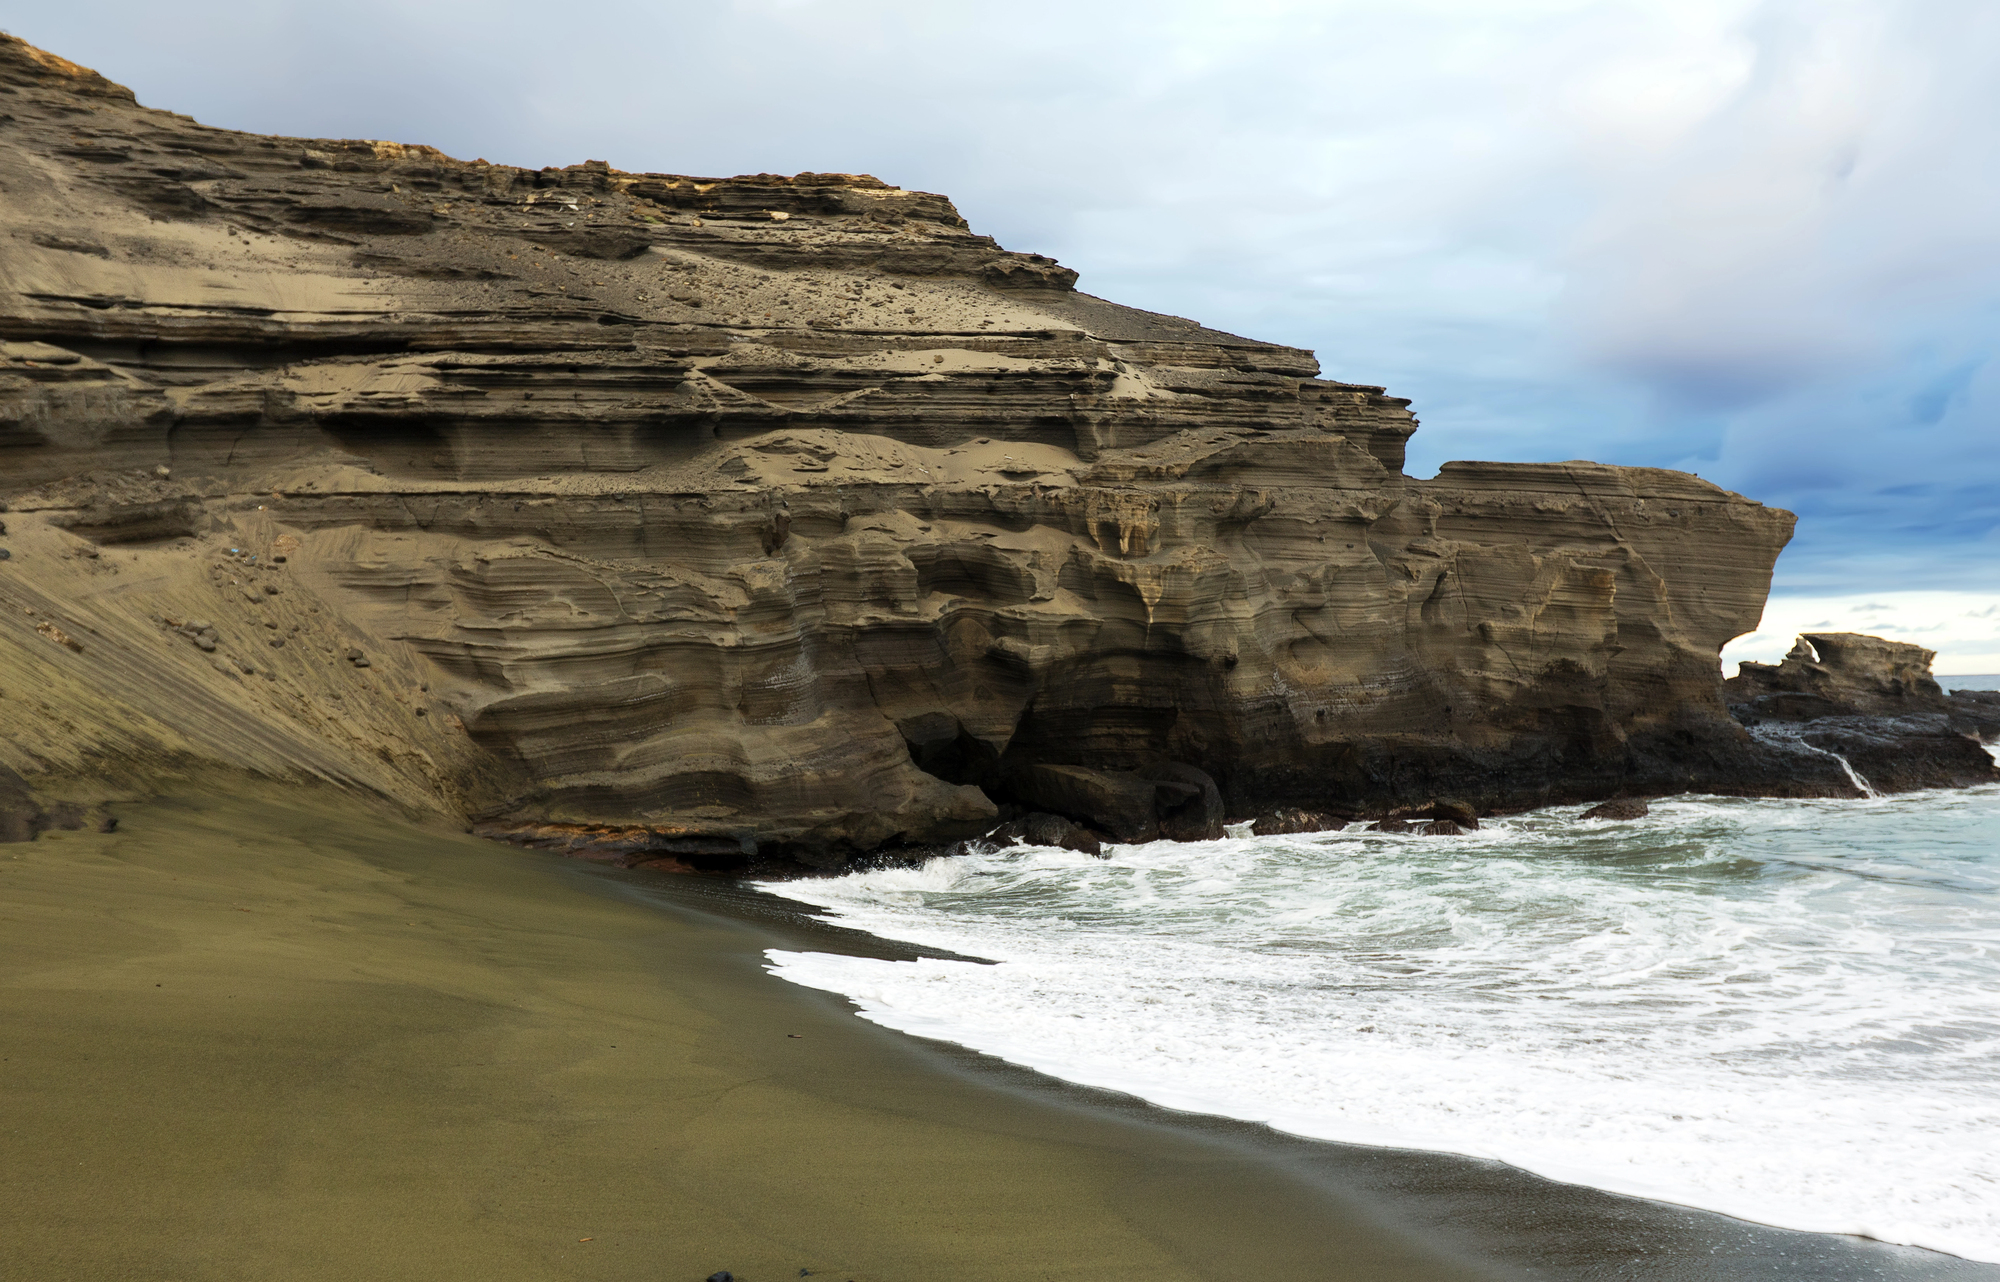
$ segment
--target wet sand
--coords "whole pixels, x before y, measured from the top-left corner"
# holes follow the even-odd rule
[[[1867,1244],[1776,1231],[1543,1182],[1490,1164],[1294,1141],[1257,1128],[1168,1113],[867,1025],[839,1000],[764,975],[761,950],[774,944],[865,951],[895,947],[791,917],[774,900],[695,879],[608,873],[405,820],[336,795],[226,785],[210,798],[125,806],[116,834],[59,833],[0,852],[0,1276],[42,1279],[700,1279],[725,1268],[748,1282],[800,1277],[931,1282],[983,1279],[1457,1279],[1510,1277],[1993,1277],[2000,1271]]]

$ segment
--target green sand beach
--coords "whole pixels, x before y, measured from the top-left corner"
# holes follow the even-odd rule
[[[867,1024],[842,999],[775,980],[761,966],[769,946],[908,957],[902,947],[796,915],[785,902],[714,878],[616,872],[481,840],[335,794],[228,780],[171,799],[121,806],[115,833],[59,832],[0,850],[0,1277],[30,1279],[702,1279],[725,1268],[744,1282],[814,1275],[863,1282],[1003,1279],[1992,1278],[1992,1267],[1853,1239],[1787,1232],[1547,1181],[1490,1162],[1300,1141],[1247,1124],[1172,1113]]]
[[[370,812],[350,800],[273,792],[230,800],[126,806],[115,834],[56,834],[0,853],[0,1128],[10,1160],[0,1164],[0,1274],[12,1278],[699,1279],[725,1267],[749,1282],[811,1274],[856,1279],[1187,1278],[1449,1278],[1482,1276],[1277,1167],[1171,1130],[1049,1105],[942,1073],[836,1003],[762,975],[757,933],[726,919],[674,914],[598,892],[564,862]]]

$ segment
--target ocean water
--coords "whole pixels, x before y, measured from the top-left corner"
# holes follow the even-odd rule
[[[1171,1108],[1261,1122],[1303,1137],[1480,1155],[1561,1180],[1723,1212],[1783,1228],[1852,1233],[2000,1262],[2000,786],[1848,802],[1672,798],[1639,823],[1581,822],[1577,806],[1495,820],[1459,839],[1345,833],[1110,848],[1107,860],[1031,847],[769,888],[826,908],[849,927],[996,962],[892,961],[773,949],[774,974],[851,998],[868,1020],[957,1043],[1076,1082],[1127,1092]]]

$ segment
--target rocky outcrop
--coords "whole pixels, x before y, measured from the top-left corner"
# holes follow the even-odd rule
[[[1748,662],[1739,665],[1738,675],[1724,683],[1725,696],[1737,718],[1748,723],[1811,721],[1831,717],[1905,718],[1945,716],[1953,730],[1988,741],[2000,736],[2000,692],[1963,690],[1947,694],[1931,673],[1935,652],[1916,645],[1854,633],[1809,633],[1800,635],[1788,655],[1777,665]]]
[[[1106,771],[1079,766],[1030,761],[1006,773],[994,787],[1025,804],[1103,829],[1115,840],[1131,843],[1164,839],[1186,841],[1219,839],[1223,834],[1223,804],[1218,787],[1209,775],[1195,767],[1170,761],[1157,762],[1144,769]]]
[[[1723,688],[1733,715],[1764,742],[1799,757],[1829,757],[1843,766],[1854,792],[1901,791],[1992,782],[1993,763],[1978,741],[1993,738],[1997,729],[1973,692],[1948,697],[1930,672],[1936,653],[1920,646],[1854,633],[1803,633],[1779,665],[1745,662]]]
[[[1285,807],[1259,817],[1251,822],[1250,832],[1257,836],[1295,835],[1344,830],[1349,824],[1348,818],[1309,811],[1294,807]]]
[[[2000,690],[1955,690],[1946,697],[1953,726],[1990,744],[2000,741]]]
[[[1946,710],[1947,698],[1930,671],[1936,653],[1919,646],[1856,633],[1810,633],[1799,636],[1790,652],[1777,666],[1747,661],[1739,665],[1738,675],[1723,684],[1729,703],[1741,706],[1752,716],[1782,721],[1803,721],[1828,716],[1896,716]]]
[[[1065,849],[1096,856],[1103,855],[1103,840],[1087,827],[1057,815],[1037,812],[1028,814],[1000,825],[985,836],[983,842],[994,847],[1016,844]]]
[[[858,850],[960,838],[1032,809],[1123,839],[1215,836],[1228,813],[1383,813],[1449,795],[1478,811],[1624,793],[1845,789],[1839,772],[1783,779],[1718,697],[1718,647],[1754,626],[1792,518],[1682,473],[1591,464],[1451,463],[1429,481],[1403,473],[1409,404],[1376,386],[1322,379],[1312,354],[1093,299],[1066,267],[973,233],[947,199],[841,173],[709,178],[622,172],[600,162],[535,172],[388,142],[270,138],[206,128],[19,41],[0,41],[0,492],[12,503],[0,640],[50,695],[26,717],[0,718],[0,760],[40,779],[211,763],[362,788],[468,816],[489,832],[618,858],[724,862],[747,850],[835,866]],[[60,652],[22,621],[63,628],[86,648]]]

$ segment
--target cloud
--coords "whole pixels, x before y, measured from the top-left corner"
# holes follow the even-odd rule
[[[1593,458],[1688,469],[1803,516],[1777,577],[1780,593],[2000,586],[2000,163],[2000,10],[1981,0],[1445,0],[969,4],[938,0],[607,0],[553,20],[546,6],[469,0],[143,4],[103,0],[22,12],[11,29],[134,86],[143,100],[233,128],[430,142],[456,154],[537,166],[603,158],[623,168],[703,173],[853,169],[952,196],[977,228],[1078,267],[1089,292],[1317,350],[1329,376],[1388,385],[1418,403],[1412,471],[1452,458]]]
[[[1934,670],[1941,674],[2000,674],[2000,606],[1994,594],[1945,591],[1894,592],[1860,602],[1844,597],[1776,597],[1769,601],[1757,630],[1724,646],[1721,656],[1725,673],[1733,675],[1740,661],[1778,662],[1801,632],[1860,631],[1921,645],[1937,652]]]

